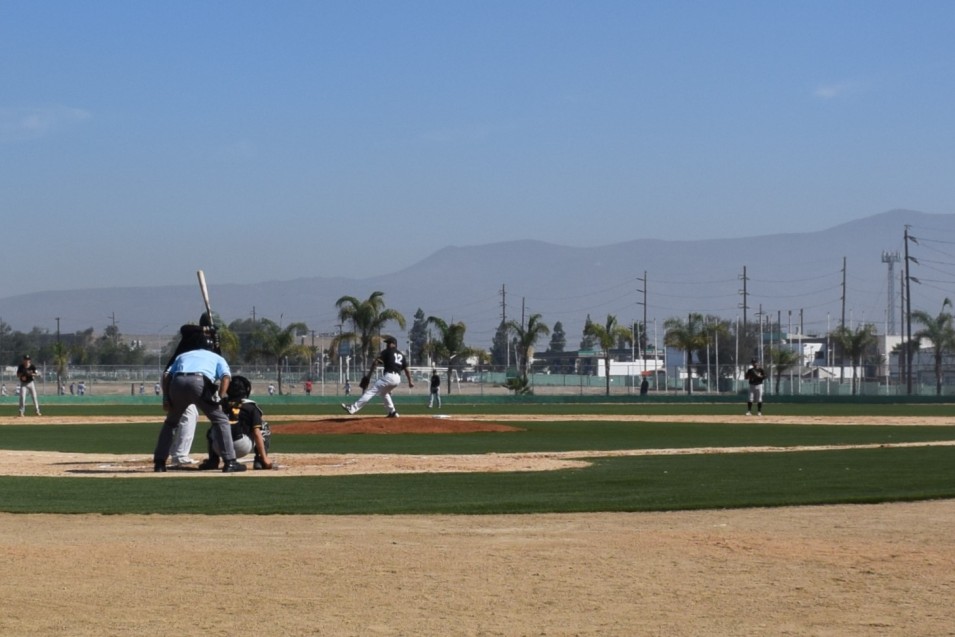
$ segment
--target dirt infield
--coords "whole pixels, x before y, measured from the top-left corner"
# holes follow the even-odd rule
[[[955,588],[955,500],[924,503],[661,513],[487,516],[202,516],[0,515],[0,600],[0,635],[124,635],[157,633],[183,635],[676,635],[955,635],[949,609]],[[588,453],[562,454],[493,454],[483,457],[277,455],[285,469],[218,477],[225,479],[376,472],[534,470],[587,462]],[[129,456],[0,452],[0,474],[156,478],[148,454]],[[372,435],[395,431],[382,418],[362,426],[356,419],[273,419],[277,431],[333,435],[366,425]],[[453,433],[468,427],[505,426],[505,418],[473,419],[422,423]],[[942,421],[896,420],[889,424],[949,424]],[[713,450],[678,450],[682,453],[705,453]],[[847,418],[840,424],[868,424]]]
[[[247,472],[240,477],[318,476],[395,473],[544,471],[586,467],[594,457],[653,455],[786,452],[884,447],[885,443],[871,445],[763,447],[735,447],[508,453],[458,455],[372,454],[283,454],[278,450],[270,455],[280,465],[277,471]],[[532,421],[544,417],[526,416],[517,417],[495,416],[492,420],[464,416],[451,418],[413,417],[394,419],[379,417],[362,418],[285,416],[271,419],[276,444],[272,447],[280,449],[282,434],[313,435],[339,435],[458,434],[484,432],[517,432],[521,427],[495,422],[499,420]],[[37,451],[0,450],[0,475],[21,476],[112,478],[119,477],[162,478],[163,474],[154,473],[151,453],[135,454],[91,454]],[[918,424],[949,424],[945,418],[880,419],[876,417],[833,419],[795,419],[777,417],[762,419],[768,423],[799,422],[811,424],[892,424],[899,426]],[[69,417],[61,419],[26,419],[31,424],[88,424],[94,422],[142,422],[142,419]],[[680,417],[587,417],[596,420],[663,421]],[[217,476],[219,472],[201,472],[194,468],[177,470],[176,475],[208,478]],[[738,423],[738,417],[713,416],[693,419],[714,424]],[[935,443],[902,443],[892,446],[955,446],[955,442],[943,441]],[[3,418],[0,424],[23,423],[24,419]],[[546,416],[546,420],[560,420],[561,417]],[[203,455],[194,453],[196,459]]]

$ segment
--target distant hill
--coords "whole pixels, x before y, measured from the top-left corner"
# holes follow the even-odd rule
[[[588,248],[560,246],[537,241],[517,241],[465,247],[447,246],[402,271],[361,279],[315,277],[241,285],[209,283],[214,310],[227,321],[256,315],[286,324],[300,320],[318,333],[337,331],[334,302],[344,294],[364,298],[376,289],[385,292],[386,304],[404,313],[410,324],[416,310],[468,324],[468,344],[487,348],[502,314],[502,286],[505,291],[507,318],[520,320],[522,299],[526,299],[525,313],[540,313],[545,323],[563,322],[570,348],[576,348],[586,315],[599,323],[612,313],[623,323],[643,319],[643,271],[647,271],[647,315],[662,339],[662,321],[697,310],[731,319],[741,315],[743,266],[747,269],[748,318],[754,320],[761,305],[766,316],[796,325],[801,312],[807,333],[823,333],[840,320],[843,256],[847,263],[847,309],[854,321],[875,322],[881,330],[887,322],[888,268],[881,258],[883,251],[903,251],[903,230],[907,223],[917,238],[955,240],[955,216],[896,209],[820,231],[697,241],[671,241],[641,239]],[[99,332],[115,320],[125,335],[171,334],[184,322],[196,321],[202,308],[196,285],[191,281],[176,286],[39,292],[0,299],[0,318],[15,329],[27,332],[35,326],[53,331],[59,316],[65,333],[93,327]],[[937,312],[951,285],[924,282],[913,288],[913,307]],[[922,267],[921,278],[955,280],[955,276]],[[913,256],[932,257],[924,241],[913,249]],[[897,263],[895,278],[899,278],[904,263]],[[902,285],[895,283],[895,297]]]

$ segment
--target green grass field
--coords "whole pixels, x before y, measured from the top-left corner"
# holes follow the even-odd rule
[[[594,458],[588,468],[556,471],[466,474],[462,473],[325,477],[217,476],[199,480],[168,474],[151,479],[49,477],[0,477],[0,511],[44,513],[354,514],[441,513],[467,514],[508,513],[650,511],[901,501],[955,497],[955,446],[892,448],[881,445],[955,440],[955,426],[772,425],[761,419],[737,425],[694,423],[695,414],[738,414],[740,405],[678,405],[564,404],[505,406],[508,414],[580,415],[577,421],[530,420],[515,423],[523,432],[449,435],[283,435],[277,428],[272,452],[283,455],[301,453],[404,454],[458,454],[766,446],[770,447],[880,445],[868,449],[614,457]],[[0,449],[39,450],[150,455],[158,430],[156,423],[72,425],[11,425],[0,427]],[[820,417],[825,415],[936,416],[952,412],[948,405],[798,405],[773,405],[773,414]],[[94,406],[43,410],[47,416],[156,415],[155,407]],[[685,422],[636,422],[587,420],[587,415],[618,415],[637,412],[654,415],[684,415]],[[277,406],[268,413],[334,413],[328,405],[304,409],[300,406]],[[470,405],[454,407],[462,413],[504,413],[503,405]],[[198,435],[194,452],[203,445]]]

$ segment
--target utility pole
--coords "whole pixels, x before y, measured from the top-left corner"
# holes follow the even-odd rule
[[[506,317],[506,288],[505,284],[502,284],[501,289],[501,329],[503,330],[507,320]],[[505,345],[505,372],[510,366],[510,349],[509,338],[505,331],[504,335]]]
[[[841,311],[841,320],[840,325],[841,331],[845,334],[846,325],[845,321],[846,305],[846,273],[847,269],[846,260],[846,256],[843,257],[842,278]],[[844,348],[840,347],[840,384],[844,384]]]
[[[913,280],[918,284],[919,280],[911,276],[910,271],[910,262],[918,263],[917,260],[909,255],[909,241],[919,244],[917,240],[909,234],[909,225],[905,225],[904,234],[905,266],[905,272],[906,280],[905,284],[906,306],[905,310],[906,318],[906,343],[907,379],[906,384],[907,390],[907,394],[911,395],[913,390],[913,371],[912,367],[913,359],[913,353],[911,327],[911,289],[910,285]]]
[[[901,386],[903,380],[906,376],[906,357],[905,352],[908,348],[908,344],[905,340],[904,335],[907,331],[905,326],[907,322],[904,310],[906,306],[905,301],[907,297],[905,284],[907,268],[899,273],[900,301],[900,312],[901,328],[900,333],[903,337],[902,348],[899,353],[899,385]]]
[[[742,297],[742,303],[738,306],[742,309],[743,325],[745,331],[747,324],[748,296],[747,285],[748,278],[747,275],[747,267],[743,265],[743,274],[739,277],[743,286],[740,292]]]
[[[643,278],[637,277],[637,280],[643,282],[643,289],[638,289],[637,292],[642,292],[643,296],[643,300],[641,304],[638,300],[638,304],[643,306],[643,327],[642,332],[644,336],[644,341],[641,354],[642,359],[646,361],[646,341],[647,319],[647,272],[645,269]],[[640,348],[640,342],[636,343]],[[636,339],[637,335],[635,332],[634,336]]]

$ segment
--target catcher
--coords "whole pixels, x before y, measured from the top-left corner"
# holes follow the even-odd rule
[[[355,414],[376,395],[380,395],[387,409],[389,418],[397,418],[398,416],[391,394],[400,384],[402,372],[407,376],[409,389],[414,387],[406,357],[397,348],[397,341],[396,337],[388,336],[383,340],[387,347],[374,360],[369,371],[361,380],[360,386],[363,390],[362,395],[352,406],[342,402],[341,407],[350,414]],[[371,385],[371,378],[379,364],[383,369],[384,373]]]
[[[223,409],[229,418],[236,458],[241,458],[254,451],[253,470],[277,469],[277,465],[270,460],[268,453],[270,446],[271,432],[268,423],[264,421],[262,411],[255,402],[249,399],[252,391],[251,381],[242,376],[234,376],[227,389],[227,395],[222,401]],[[219,467],[221,451],[215,441],[211,429],[207,432],[208,450],[208,458],[199,465],[198,470],[214,470]]]

